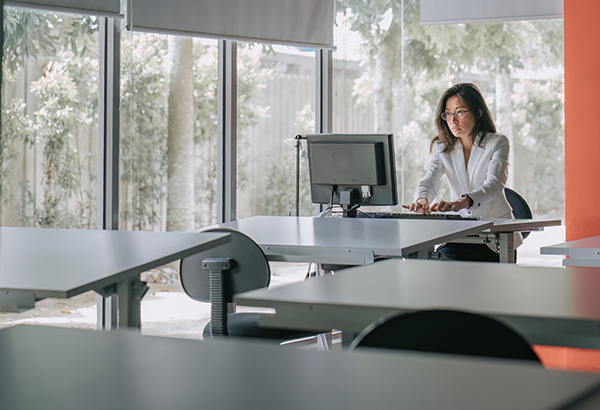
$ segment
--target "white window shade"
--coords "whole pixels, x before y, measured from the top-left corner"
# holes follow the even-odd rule
[[[14,0],[4,1],[4,6],[49,10],[59,12],[64,12],[93,15],[107,17],[123,17],[120,13],[120,0],[32,0],[26,1]]]
[[[328,48],[333,47],[334,4],[333,0],[130,0],[130,7],[128,11],[128,28],[138,31],[216,38]]]
[[[563,18],[563,0],[420,0],[421,25],[468,23],[491,22],[559,18]]]

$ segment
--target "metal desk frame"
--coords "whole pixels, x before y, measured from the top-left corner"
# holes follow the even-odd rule
[[[98,329],[115,329],[119,326],[140,328],[140,302],[147,289],[146,285],[138,279],[140,273],[229,241],[229,235],[220,233],[200,233],[88,230],[1,227],[0,232],[0,310],[15,311],[32,308],[37,300],[48,298],[68,298],[92,290],[98,292]]]

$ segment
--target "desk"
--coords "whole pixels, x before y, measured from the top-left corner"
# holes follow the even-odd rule
[[[229,235],[216,233],[201,233],[81,230],[1,227],[0,232],[0,309],[6,311],[17,311],[33,307],[36,301],[45,298],[68,298],[90,290],[98,292],[102,300],[98,307],[99,328],[114,328],[118,325],[140,327],[140,301],[146,290],[145,284],[139,281],[140,273],[225,242],[229,240]]]
[[[600,267],[600,236],[592,237],[570,241],[563,243],[549,246],[545,246],[540,249],[541,254],[564,255],[570,257],[563,260],[563,266],[575,266]]]
[[[22,325],[0,331],[0,408],[7,409],[144,409],[262,409],[266,410],[347,409],[487,409],[562,409],[599,391],[600,375],[546,370],[537,365],[527,363],[469,358],[456,358],[433,354],[388,352],[308,351],[243,341],[226,340],[205,342],[144,336],[128,332],[101,332]]]
[[[258,290],[236,295],[235,300],[239,305],[268,307],[276,310],[275,315],[266,315],[263,319],[266,326],[301,329],[342,329],[342,340],[345,345],[367,325],[386,315],[423,309],[445,308],[489,314],[507,323],[535,344],[591,348],[600,348],[600,300],[598,296],[600,276],[595,268],[555,268],[525,267],[509,264],[390,259],[373,264],[344,270],[335,275],[322,277],[269,290]]]
[[[560,219],[490,219],[493,225],[479,234],[478,237],[464,238],[457,240],[451,242],[470,243],[494,243],[499,254],[501,263],[515,263],[514,232],[539,231],[545,227],[558,226],[562,223]]]
[[[414,252],[426,252],[437,244],[480,232],[492,226],[492,221],[410,220],[347,218],[332,217],[328,218],[271,216],[256,216],[222,224],[217,226],[237,230],[247,235],[259,244],[270,261],[308,262],[359,265],[372,263],[376,257],[405,257]]]

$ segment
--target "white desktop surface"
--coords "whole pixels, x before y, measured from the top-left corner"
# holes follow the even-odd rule
[[[233,229],[242,232],[257,242],[270,260],[330,263],[364,264],[371,263],[375,257],[399,257],[430,248],[437,244],[480,232],[492,226],[492,221],[414,220],[403,220],[331,217],[325,218],[309,217],[255,216],[223,224],[217,226]]]
[[[205,342],[144,336],[130,332],[103,332],[21,325],[0,331],[0,409],[130,409],[259,409],[263,410],[350,409],[485,409],[490,410],[521,409],[560,409],[584,397],[597,393],[600,385],[600,375],[546,370],[538,365],[514,361],[451,357],[432,354],[389,352],[309,351],[245,341],[222,340]]]
[[[101,292],[107,287],[130,279],[145,271],[228,241],[230,235],[217,233],[200,233],[88,230],[1,227],[0,232],[0,306],[16,308],[32,308],[35,301],[48,297],[67,298],[91,290]]]
[[[600,299],[598,295],[600,276],[593,268],[557,268],[525,267],[509,264],[390,259],[366,266],[356,267],[331,275],[269,290],[259,290],[235,295],[237,304],[275,308],[276,314],[263,317],[265,326],[316,329],[340,329],[346,338],[351,338],[371,323],[383,316],[414,310],[442,308],[469,311],[492,315],[511,325],[533,343],[588,348],[600,348]]]
[[[543,254],[562,255],[569,256],[569,258],[563,260],[563,266],[577,266],[600,267],[600,236],[590,237],[553,245],[545,246],[540,249],[540,253]]]

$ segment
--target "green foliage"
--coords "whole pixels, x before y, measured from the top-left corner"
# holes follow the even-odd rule
[[[120,171],[121,187],[121,223],[127,227],[136,230],[147,229],[160,221],[159,201],[166,196],[166,188],[167,100],[168,92],[167,87],[166,42],[163,36],[147,34],[132,34],[131,41],[122,41],[121,78],[121,133],[120,158],[122,166]]]
[[[39,55],[50,56],[56,54],[60,43],[59,35],[55,28],[57,17],[55,13],[43,13],[9,7],[4,7],[4,42],[3,71],[7,70],[11,73],[14,73],[24,66],[26,60],[30,58],[35,60]]]
[[[86,181],[82,179],[87,175],[95,175],[95,164],[81,158],[78,139],[86,136],[86,128],[97,124],[97,75],[98,69],[97,60],[87,57],[77,57],[69,51],[62,51],[56,60],[46,66],[46,70],[41,78],[31,83],[31,92],[40,100],[40,108],[34,113],[35,143],[43,146],[43,158],[41,162],[43,173],[41,181],[43,189],[43,202],[39,205],[32,201],[28,204],[33,210],[31,217],[25,217],[29,225],[46,227],[77,228],[93,228],[95,218],[94,207],[95,191],[94,178]],[[71,205],[71,201],[76,201],[76,206]]]
[[[160,204],[166,195],[166,167],[168,74],[166,40],[164,36],[145,34],[135,34],[122,46],[121,125],[121,192],[127,193],[127,201],[122,206],[121,222],[135,229],[148,229],[161,223]],[[216,47],[207,45],[195,40],[193,51],[195,168],[195,226],[200,227],[216,222],[217,168],[217,89],[218,51]],[[269,71],[260,68],[260,57],[263,51],[247,47],[239,47],[238,52],[238,132],[257,123],[264,115],[265,110],[252,103],[255,93],[263,87]],[[244,140],[238,141],[238,165],[241,169],[246,159],[243,155]],[[244,173],[238,173],[238,182],[244,182]]]
[[[286,138],[290,149],[285,151],[285,155],[278,156],[278,160],[271,164],[266,176],[268,189],[261,195],[260,200],[259,215],[278,215],[287,216],[290,212],[295,215],[296,205],[296,152],[290,148],[295,146],[296,141],[292,138]],[[299,162],[300,170],[299,193],[300,203],[299,210],[301,215],[314,215],[314,207],[310,198],[310,186],[308,164],[306,149],[306,141],[301,141],[300,148],[300,158]],[[297,113],[294,128],[301,134],[314,132],[315,126],[314,110],[311,105],[307,105]]]
[[[3,98],[2,105],[2,137],[0,140],[0,151],[2,155],[0,167],[0,212],[15,201],[10,189],[10,183],[16,179],[16,169],[19,152],[13,145],[15,141],[19,140],[30,146],[34,143],[34,128],[32,120],[27,117],[23,114],[26,105],[22,99],[12,99],[9,103]]]
[[[46,60],[40,79],[31,82],[26,104],[19,98],[9,98],[3,92],[2,111],[3,121],[2,206],[17,207],[15,194],[18,186],[21,200],[16,211],[21,223],[29,226],[83,228],[90,228],[95,226],[95,156],[92,152],[96,149],[94,132],[97,128],[98,62],[89,50],[97,45],[97,19],[8,8],[4,10],[5,38],[3,68],[3,87],[12,86],[21,72],[27,80],[28,64]],[[29,163],[27,150],[32,150],[34,158],[41,151],[41,175],[37,181],[16,180],[15,166],[17,161]],[[36,186],[39,182],[43,194],[38,198]],[[80,36],[76,39],[72,37],[75,32]]]
[[[515,188],[528,199],[529,204],[535,212],[544,213],[553,213],[558,211],[564,202],[564,115],[556,115],[564,112],[564,85],[562,81],[555,80],[549,81],[538,81],[524,80],[515,83],[513,97],[514,101],[513,124],[518,137],[515,141],[514,149],[516,160],[523,164],[520,168]]]
[[[561,20],[425,26],[419,25],[419,0],[336,0],[337,12],[343,14],[352,29],[360,34],[366,69],[364,74],[354,84],[354,96],[362,103],[373,103],[376,118],[393,118],[392,112],[398,112],[393,103],[388,104],[385,93],[375,79],[385,79],[384,86],[394,89],[395,101],[403,101],[402,113],[405,119],[397,146],[403,145],[403,196],[412,200],[412,192],[424,170],[429,142],[437,132],[433,125],[435,106],[442,92],[452,83],[469,80],[480,84],[492,111],[496,102],[510,99],[511,95],[494,93],[496,76],[530,75],[530,71],[561,68],[563,64],[563,26]],[[518,189],[530,199],[535,212],[548,212],[554,207],[560,207],[563,187],[564,127],[559,126],[562,122],[561,81],[552,81],[552,86],[533,81],[518,81],[513,97],[513,150],[515,157]],[[392,129],[392,124],[375,124],[375,129]],[[495,119],[507,125],[506,117]],[[499,113],[499,118],[512,113]],[[382,99],[387,103],[377,105]]]

